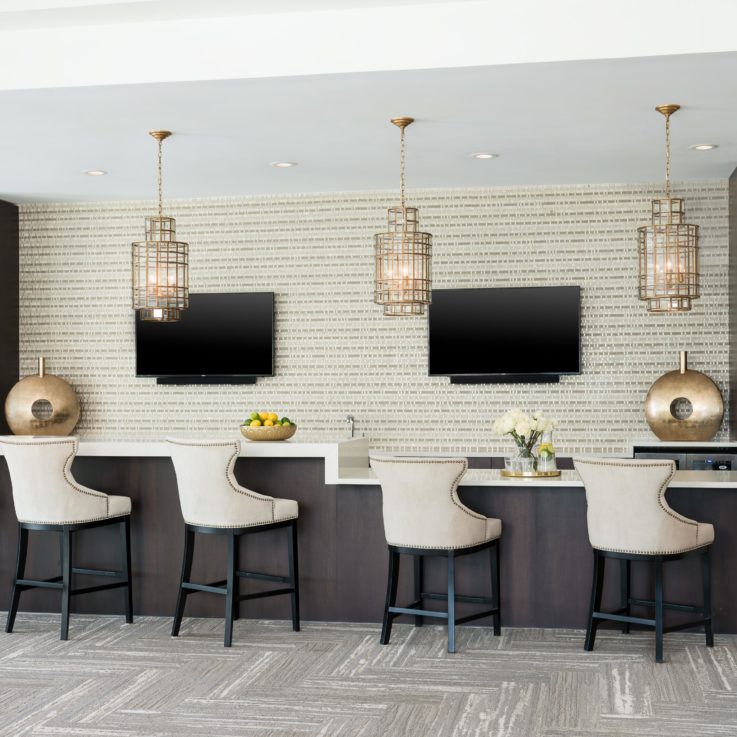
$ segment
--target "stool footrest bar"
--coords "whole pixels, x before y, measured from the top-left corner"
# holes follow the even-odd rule
[[[107,590],[120,588],[128,586],[127,581],[123,581],[114,583],[105,584],[77,589],[73,589],[69,592],[71,596],[96,592]]]
[[[663,602],[663,608],[666,609],[695,613],[703,613],[703,608],[693,605],[688,605],[676,603],[671,603]],[[653,600],[635,599],[630,599],[629,603],[634,606],[655,607],[655,603]]]
[[[458,602],[484,604],[493,604],[493,599],[489,597],[481,597],[465,595],[460,595],[456,594],[454,599]],[[422,592],[420,596],[424,599],[437,600],[447,600],[448,594],[428,592]]]
[[[52,578],[43,580],[23,579],[19,579],[16,581],[16,585],[24,589],[39,588],[61,589],[63,585],[61,576],[57,576]]]
[[[389,613],[395,615],[406,614],[414,616],[424,616],[448,619],[448,613],[421,609],[410,607],[389,607],[388,609]]]
[[[268,574],[246,571],[237,571],[236,575],[241,578],[245,578],[257,580],[269,581],[281,583],[291,583],[290,577],[272,574]]]
[[[591,618],[602,620],[644,625],[654,627],[655,625],[655,620],[651,618],[647,618],[623,615],[612,613],[594,611]]]
[[[200,584],[189,582],[185,582],[181,583],[181,588],[191,591],[213,593],[221,595],[226,595],[226,590],[222,584],[225,584],[224,580],[223,582],[218,582],[211,584]]]
[[[294,593],[296,588],[291,587],[289,588],[285,588],[259,592],[241,595],[237,597],[239,601],[244,601],[254,599]]]
[[[105,576],[109,577],[124,578],[125,574],[121,571],[114,571],[83,568],[72,568],[72,574],[87,575]]]
[[[477,613],[464,616],[456,619],[456,625],[462,624],[480,619],[491,616],[499,612],[498,608],[492,609]]]

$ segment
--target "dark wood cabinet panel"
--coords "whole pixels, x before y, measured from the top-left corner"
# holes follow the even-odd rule
[[[0,434],[9,433],[4,414],[1,410],[8,392],[18,380],[19,364],[19,223],[18,206],[0,200]]]

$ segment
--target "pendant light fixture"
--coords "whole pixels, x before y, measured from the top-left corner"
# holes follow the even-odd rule
[[[133,309],[138,311],[141,321],[174,322],[180,320],[180,311],[189,308],[188,244],[176,240],[176,219],[163,216],[162,177],[162,142],[171,135],[170,131],[157,130],[149,133],[157,141],[158,149],[157,169],[158,177],[158,216],[145,218],[146,241],[132,243]]]
[[[663,198],[652,200],[652,222],[638,229],[639,259],[639,299],[647,301],[647,309],[651,312],[683,312],[692,310],[692,300],[700,297],[698,258],[698,225],[685,223],[685,207],[683,199],[671,197],[670,184],[670,117],[681,107],[675,104],[659,105],[655,109],[665,117],[665,193]]]
[[[400,206],[388,208],[387,219],[388,227],[387,232],[375,235],[375,281],[374,302],[384,306],[384,316],[424,315],[425,306],[431,303],[431,255],[432,235],[419,230],[418,209],[405,206],[405,128],[415,120],[409,116],[390,120],[393,124],[400,128]]]

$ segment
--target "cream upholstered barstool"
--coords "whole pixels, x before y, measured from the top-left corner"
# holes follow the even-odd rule
[[[48,437],[9,436],[0,438],[0,444],[9,468],[14,505],[19,524],[16,574],[5,632],[12,632],[18,608],[21,593],[34,587],[61,590],[61,640],[68,640],[70,605],[71,596],[118,588],[125,588],[125,621],[132,623],[130,528],[131,499],[127,497],[108,495],[81,485],[72,476],[71,467],[78,450],[78,440],[74,437]],[[81,529],[119,524],[122,559],[121,571],[112,571],[73,567],[73,534]],[[24,577],[30,531],[49,531],[59,533],[61,544],[61,575],[45,580],[36,580]],[[74,574],[112,577],[120,580],[112,583],[74,589],[71,582]]]
[[[574,464],[586,489],[588,534],[594,553],[593,581],[585,650],[593,650],[598,625],[605,620],[623,623],[623,632],[628,632],[630,623],[654,627],[656,636],[656,662],[663,662],[663,635],[667,632],[704,626],[707,647],[713,647],[710,550],[714,539],[714,527],[710,524],[700,523],[678,514],[667,503],[664,495],[676,469],[672,461],[644,460],[595,459],[576,458]],[[663,563],[694,555],[702,557],[703,606],[668,603],[664,601],[663,580]],[[630,589],[630,561],[651,561],[655,568],[655,599],[651,600],[632,599]],[[601,605],[606,558],[620,559],[621,606],[615,612],[601,612]],[[664,626],[664,609],[700,614],[698,619],[668,627]],[[654,608],[654,618],[631,616],[631,606]]]
[[[188,594],[196,592],[207,592],[225,596],[225,622],[224,645],[229,648],[232,643],[233,620],[240,617],[240,601],[278,595],[290,594],[293,631],[300,630],[297,521],[299,508],[296,501],[265,496],[238,485],[233,470],[241,448],[239,441],[195,440],[168,439],[171,457],[175,467],[180,502],[185,524],[185,539],[181,579],[171,636],[178,636]],[[287,528],[288,577],[240,570],[239,545],[241,536],[277,528]],[[228,544],[226,579],[209,584],[194,583],[190,580],[196,533],[227,536]],[[241,577],[286,584],[286,588],[241,595],[239,585]]]
[[[388,582],[381,637],[381,644],[389,644],[393,619],[401,615],[414,615],[416,626],[422,626],[424,616],[447,619],[449,653],[455,652],[455,625],[493,616],[493,634],[500,635],[499,541],[501,534],[501,521],[474,512],[462,504],[457,493],[458,485],[467,468],[466,458],[370,457],[370,463],[382,487],[384,528],[389,550]],[[455,558],[487,549],[490,551],[492,598],[455,594]],[[424,592],[423,565],[425,556],[441,556],[447,558],[447,593]],[[414,601],[405,607],[396,606],[400,558],[401,553],[414,556]],[[459,618],[455,614],[455,604],[459,602],[490,605],[490,609]],[[447,600],[447,611],[441,612],[422,609],[424,600]]]

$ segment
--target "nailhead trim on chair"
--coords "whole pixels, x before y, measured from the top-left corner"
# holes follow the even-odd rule
[[[467,469],[467,459],[463,458],[445,459],[418,458],[418,459],[369,456],[369,462],[376,461],[382,463],[407,464],[438,464],[463,463],[463,468],[459,475],[452,481],[450,491],[451,502],[473,519],[486,521],[487,517],[470,510],[458,502],[455,494],[459,483]],[[387,541],[387,544],[397,547],[415,547],[419,549],[436,550],[458,550],[488,542],[501,537],[478,540],[463,546],[456,546],[450,547],[442,546],[415,545],[404,543],[395,543]]]
[[[672,461],[663,461],[655,463],[638,463],[636,467],[641,468],[662,468],[670,464],[670,474],[659,489],[657,500],[660,507],[671,517],[682,523],[696,527],[696,545],[688,548],[664,551],[652,551],[606,548],[597,547],[597,549],[608,552],[613,552],[646,555],[663,555],[678,554],[698,549],[712,543],[698,544],[698,522],[684,517],[673,510],[663,501],[668,486],[674,475],[676,464]],[[627,464],[601,460],[587,460],[574,458],[574,464],[584,464],[622,468]]]
[[[482,539],[466,545],[459,545],[450,547],[444,546],[431,546],[424,544],[419,545],[413,544],[391,542],[387,541],[387,545],[402,548],[410,548],[430,550],[459,550],[480,545],[487,542],[491,542],[494,540],[501,539],[501,535],[496,537],[486,539]]]
[[[105,517],[87,518],[78,520],[50,521],[18,519],[18,523],[50,525],[56,525],[60,526],[67,525],[84,524],[88,522],[94,522],[125,517],[130,516],[130,512],[121,514],[104,516]]]
[[[112,519],[116,517],[126,516],[128,514],[109,516],[109,497],[107,494],[78,486],[70,473],[72,464],[78,452],[79,442],[77,438],[45,439],[37,442],[19,441],[11,440],[7,439],[0,442],[12,445],[27,446],[37,446],[49,444],[72,444],[72,451],[65,461],[63,468],[63,476],[66,482],[77,492],[91,496],[95,498],[105,498],[106,512],[105,516],[88,519],[58,522],[60,521],[49,522],[26,520],[18,520],[31,524],[81,524],[87,522],[99,521],[107,519]]]

